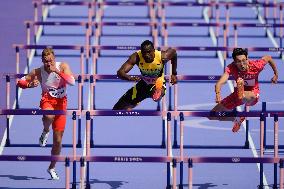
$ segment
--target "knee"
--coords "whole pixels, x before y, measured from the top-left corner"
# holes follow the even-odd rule
[[[53,146],[56,147],[60,147],[62,142],[62,139],[60,138],[54,138],[53,142]]]
[[[55,117],[55,115],[44,115],[42,119],[44,121],[53,121]]]
[[[134,108],[135,106],[136,105],[132,105],[128,103],[118,103],[114,105],[112,110],[129,110],[130,108],[130,110]]]
[[[118,104],[115,104],[112,109],[113,110],[122,110],[116,105]]]
[[[207,118],[210,120],[214,120],[214,117],[208,116]]]

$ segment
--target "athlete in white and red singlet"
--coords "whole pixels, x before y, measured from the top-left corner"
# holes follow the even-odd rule
[[[75,80],[70,69],[68,64],[63,62],[55,62],[55,57],[53,49],[49,48],[45,48],[42,53],[42,60],[43,66],[40,67],[33,70],[28,74],[17,82],[18,87],[25,89],[28,88],[32,88],[37,87],[40,83],[42,90],[42,95],[40,103],[40,108],[44,110],[66,110],[67,104],[66,88],[66,84],[75,85]],[[49,128],[52,123],[53,130],[53,143],[51,153],[53,155],[59,155],[61,150],[61,144],[66,122],[66,115],[44,115],[42,119],[44,128],[42,133],[39,139],[40,146],[45,146],[47,142],[49,132]],[[52,161],[48,169],[48,173],[50,174],[52,179],[59,179],[59,178],[54,168],[55,168],[56,161]]]

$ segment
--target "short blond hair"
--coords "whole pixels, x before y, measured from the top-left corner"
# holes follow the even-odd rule
[[[42,52],[42,59],[44,59],[44,57],[50,55],[51,53],[54,57],[54,50],[51,48],[45,48]]]

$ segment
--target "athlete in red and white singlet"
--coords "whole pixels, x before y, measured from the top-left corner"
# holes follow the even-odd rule
[[[272,58],[272,57],[267,55],[258,60],[249,60],[247,50],[240,48],[234,48],[232,55],[234,61],[226,67],[225,73],[223,74],[215,86],[216,98],[217,105],[212,109],[212,112],[217,112],[228,111],[232,110],[238,106],[244,104],[247,106],[251,106],[255,105],[258,101],[260,92],[258,78],[259,74],[263,69],[267,63],[270,65],[274,73],[274,75],[271,80],[272,83],[277,83],[278,77],[278,72],[275,63]],[[221,91],[221,86],[226,83],[229,78],[230,75],[234,78],[236,85],[233,93],[226,97],[222,101],[220,93]],[[237,132],[240,128],[241,124],[245,119],[244,117],[209,117],[210,120],[233,121],[234,125],[232,129],[233,132]]]
[[[40,108],[44,110],[66,110],[67,106],[66,85],[75,85],[75,80],[70,69],[68,64],[63,62],[55,62],[55,58],[54,51],[50,48],[45,48],[42,53],[42,60],[43,66],[40,67],[33,70],[28,74],[20,80],[18,81],[17,86],[24,89],[37,87],[40,83],[42,90],[42,95],[40,103]],[[49,133],[49,128],[52,123],[53,130],[53,143],[51,153],[53,155],[59,155],[61,150],[61,144],[66,122],[66,115],[44,115],[42,119],[44,128],[39,140],[40,147],[46,145]],[[55,168],[56,161],[52,161],[48,169],[48,173],[50,174],[52,179],[59,179],[59,178],[54,168]]]

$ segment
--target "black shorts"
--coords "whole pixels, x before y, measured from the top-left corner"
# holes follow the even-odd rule
[[[120,98],[118,102],[114,105],[113,110],[125,110],[129,108],[133,108],[139,104],[139,103],[147,98],[151,98],[153,94],[154,90],[154,84],[147,84],[144,80],[140,80],[138,83],[131,88]],[[164,91],[162,95],[163,97],[165,93],[165,88],[164,86]]]

